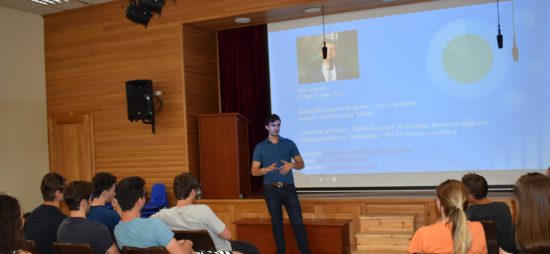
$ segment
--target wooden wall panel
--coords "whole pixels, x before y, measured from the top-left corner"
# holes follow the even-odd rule
[[[95,171],[109,171],[120,178],[138,174],[146,179],[148,188],[155,182],[167,183],[171,201],[174,199],[171,193],[171,185],[173,177],[176,173],[188,170],[184,104],[182,45],[181,25],[166,26],[158,29],[148,29],[129,23],[124,16],[121,8],[111,8],[107,5],[96,8],[87,8],[68,13],[45,18],[46,77],[47,107],[48,115],[58,115],[78,111],[93,113],[93,132],[95,163]],[[127,118],[125,87],[125,81],[135,79],[151,79],[155,90],[162,90],[164,105],[163,110],[156,115],[157,133],[151,134],[151,126],[138,122],[130,123]]]
[[[185,102],[187,131],[188,161],[189,171],[199,179],[200,177],[199,137],[198,130],[198,115],[210,113],[219,113],[219,94],[218,76],[217,37],[215,32],[205,32],[184,24],[182,29],[183,39],[183,57],[185,88]]]

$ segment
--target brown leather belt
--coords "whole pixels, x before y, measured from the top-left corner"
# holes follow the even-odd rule
[[[295,184],[291,184],[280,182],[275,182],[267,184],[266,184],[263,186],[268,187],[274,187],[279,188],[289,186],[293,187],[294,185]]]

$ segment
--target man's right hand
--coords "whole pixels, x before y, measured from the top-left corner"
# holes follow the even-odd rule
[[[276,167],[276,163],[271,164],[270,166],[263,168],[263,173],[266,174],[272,171],[277,169]]]

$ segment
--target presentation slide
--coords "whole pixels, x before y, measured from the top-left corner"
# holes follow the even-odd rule
[[[486,177],[491,185],[513,185],[519,176],[529,171],[542,171],[550,165],[550,59],[550,0],[499,1],[500,29],[503,39],[503,47],[499,48],[497,43],[498,25],[496,1],[451,1],[447,0],[325,16],[325,36],[321,17],[268,24],[269,61],[272,111],[282,117],[281,136],[292,139],[297,145],[306,164],[305,169],[293,172],[298,188],[435,186],[447,178],[461,178],[464,173],[475,172]],[[323,43],[327,48],[326,60],[322,54]]]

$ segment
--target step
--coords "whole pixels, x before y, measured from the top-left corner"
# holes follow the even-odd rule
[[[414,231],[414,215],[373,215],[369,214],[360,216],[360,231],[382,231],[384,232],[389,231],[401,231],[413,233]]]
[[[386,244],[395,245],[404,245],[408,246],[409,242],[412,237],[412,233],[400,231],[390,232],[360,232],[356,233],[357,245],[377,245],[381,244],[386,245]]]
[[[365,250],[356,250],[358,251],[354,251],[353,254],[408,254],[408,252],[406,251],[385,251],[369,250],[371,251]]]
[[[376,245],[359,245],[358,243],[357,250],[370,251],[380,251],[378,252],[394,251],[407,252],[408,248],[408,245],[393,245],[389,244],[385,245],[384,244]]]

